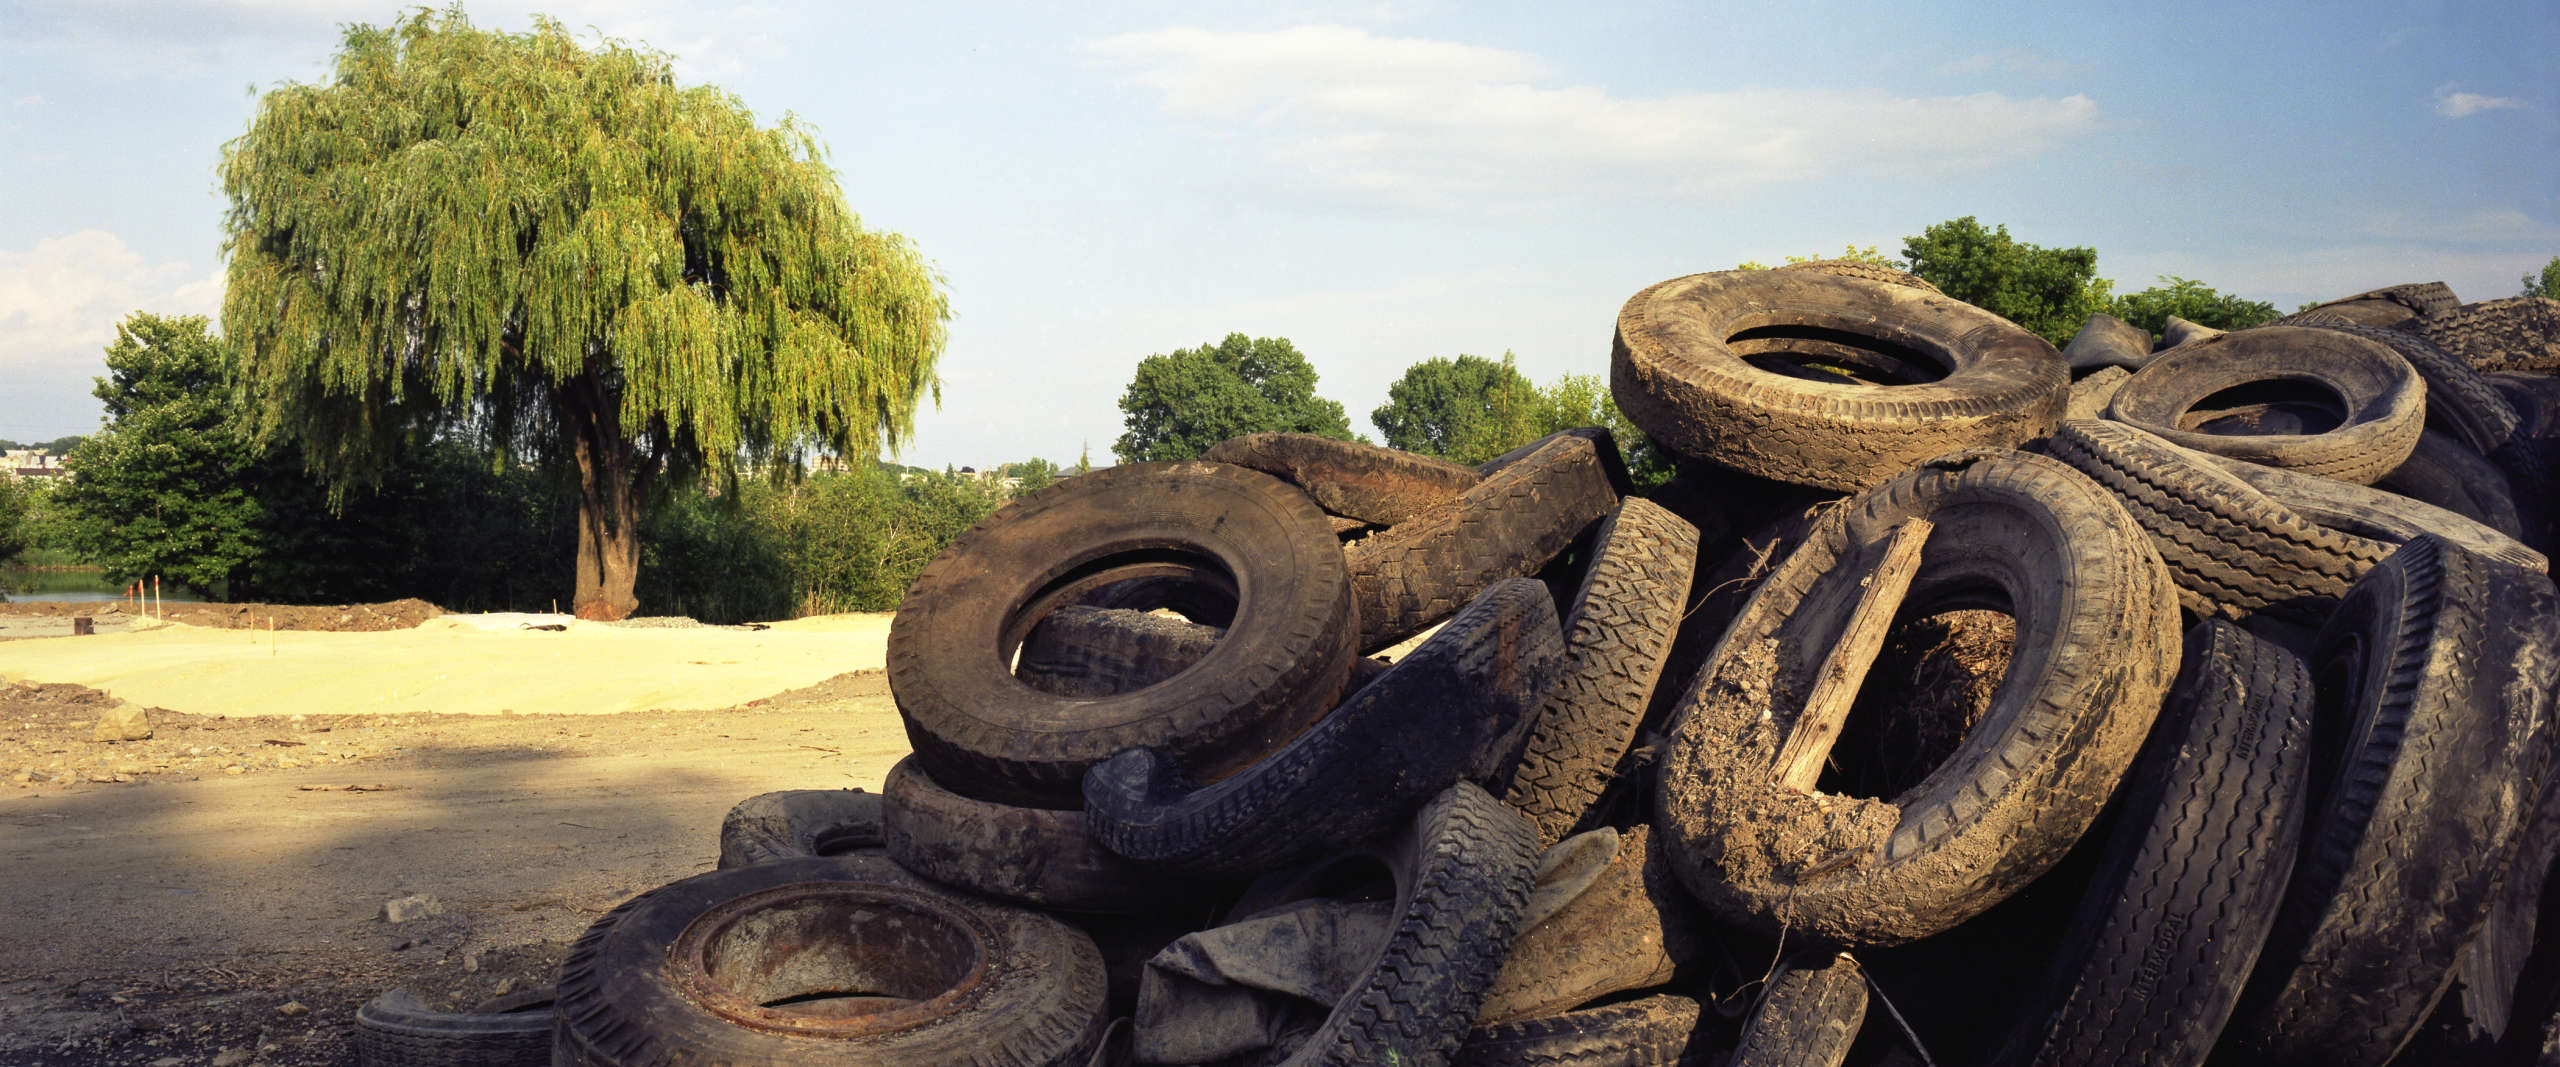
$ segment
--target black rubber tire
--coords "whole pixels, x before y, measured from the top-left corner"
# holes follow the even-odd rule
[[[1108,697],[1151,686],[1181,673],[1205,658],[1224,634],[1224,628],[1199,624],[1177,616],[1137,610],[1070,606],[1061,608],[1033,628],[1023,642],[1014,669],[1015,676],[1030,686],[1053,695],[1081,698]]]
[[[2361,325],[2317,310],[2288,318],[2286,324],[2337,331],[2383,344],[2406,360],[2426,384],[2425,419],[2428,425],[2453,435],[2482,456],[2493,453],[2513,435],[2518,419],[2516,411],[2480,372],[2424,337],[2402,330]]]
[[[1869,999],[1864,972],[1855,960],[1844,954],[1792,960],[1780,966],[1749,1017],[1726,1067],[1837,1067],[1845,1062],[1863,1024]]]
[[[2521,296],[2468,304],[2420,317],[2407,327],[2481,371],[2527,371],[2545,373],[2560,371],[2560,300]]]
[[[2419,316],[2452,309],[2460,302],[2445,282],[2410,283],[2373,290],[2325,302],[2278,321],[2283,324],[2307,315],[2323,315],[2378,328],[2397,328],[2406,326]]]
[[[886,655],[890,684],[914,750],[934,779],[975,797],[1023,806],[1075,808],[1084,770],[1115,753],[1140,745],[1162,747],[1203,779],[1222,776],[1270,751],[1325,712],[1347,679],[1357,627],[1342,550],[1318,508],[1298,489],[1263,473],[1225,464],[1179,462],[1127,464],[1071,478],[1012,503],[965,533],[926,567],[909,589],[891,627]],[[1195,667],[1155,685],[1096,700],[1044,693],[1013,676],[1013,656],[1029,631],[1058,608],[1086,602],[1118,581],[1163,582],[1167,573],[1224,575],[1239,595],[1229,631]]]
[[[1107,850],[1093,838],[1083,812],[1011,806],[964,797],[937,784],[910,755],[890,768],[881,798],[881,814],[887,854],[906,870],[935,882],[995,898],[1050,909],[1095,913],[1160,912],[1183,900],[1208,895],[1210,890],[1193,882],[1146,870]]]
[[[2128,372],[2139,369],[2150,361],[2154,352],[2154,338],[2150,332],[2109,314],[2099,313],[2092,315],[2062,352],[2070,372],[2077,377],[2085,377],[2106,368],[2119,368]]]
[[[1483,997],[1501,967],[1525,913],[1539,852],[1527,821],[1472,783],[1458,782],[1427,802],[1388,848],[1398,885],[1397,920],[1379,957],[1336,1005],[1322,1026],[1286,1060],[1287,1067],[1366,1067],[1383,1064],[1441,1065],[1464,1043]]]
[[[881,796],[856,789],[776,791],[757,795],[735,804],[724,817],[720,828],[718,868],[725,869],[785,859],[837,855],[883,847]]]
[[[1518,761],[1501,793],[1506,801],[1538,825],[1541,848],[1572,834],[1621,768],[1651,703],[1683,615],[1697,562],[1697,529],[1643,498],[1626,498],[1596,533],[1592,561],[1563,621],[1567,664],[1544,694]]]
[[[483,1010],[440,1012],[431,1010],[405,988],[396,988],[373,999],[357,1010],[353,1032],[358,1067],[549,1067],[555,1015],[546,996],[536,1010],[509,1011]]]
[[[2299,657],[2220,620],[2205,620],[2187,633],[2180,676],[2105,828],[2097,870],[2053,956],[2041,1007],[2032,1000],[1999,1063],[2081,1067],[2201,1064],[2212,1049],[2273,923],[2301,835],[2313,698],[2311,677]]]
[[[1519,446],[1479,465],[1476,470],[1480,477],[1489,477],[1503,469],[1538,452],[1563,437],[1578,437],[1590,441],[1612,487],[1619,496],[1632,495],[1635,490],[1621,450],[1612,432],[1605,427],[1581,427],[1565,429]]]
[[[2337,331],[2302,327],[2263,327],[2192,342],[2159,356],[2118,389],[2107,415],[2181,446],[2213,454],[2368,485],[2405,461],[2424,425],[2425,384],[2408,362],[2379,343]],[[2288,382],[2331,393],[2342,403],[2341,423],[2325,432],[2246,435],[2198,431],[2198,405],[2234,389]]]
[[[1544,1017],[1476,1027],[1450,1060],[1451,1067],[1705,1067],[1722,1062],[1701,1026],[1701,1004],[1690,997],[1667,993]]]
[[[1590,884],[1562,907],[1519,932],[1474,1021],[1482,1026],[1548,1016],[1615,994],[1670,985],[1703,954],[1709,940],[1704,920],[1650,842],[1650,828],[1639,826],[1617,833],[1618,851]]]
[[[2389,554],[2388,545],[2323,527],[2262,494],[2224,466],[2125,424],[2093,420],[2067,422],[2047,441],[2048,452],[2112,492],[2147,533],[2178,585],[2182,604],[2197,615],[2240,619],[2263,613],[2315,626],[2354,580]]]
[[[1780,271],[1808,271],[1908,287],[1921,290],[1931,294],[1942,294],[1942,290],[1918,275],[1899,269],[1861,260],[1828,259],[1789,263],[1773,269]]]
[[[2384,545],[2387,550],[2430,533],[2494,560],[2547,574],[2547,558],[2509,534],[2468,515],[2389,488],[2390,480],[2369,487],[2235,461],[2217,460],[2218,465],[2277,504],[2322,527]],[[2477,468],[2455,467],[2492,484],[2467,486],[2482,497],[2505,490],[2502,475],[2474,455]],[[2467,450],[2448,437],[2429,431],[2429,439],[2442,450],[2468,455]],[[2412,473],[2413,477],[2440,484],[2447,476],[2438,469]],[[2507,508],[2508,522],[2513,522],[2512,508]]]
[[[2430,429],[2405,463],[2375,483],[2375,487],[2449,511],[2510,538],[2521,540],[2525,535],[2524,521],[2504,468],[2450,436]]]
[[[1483,780],[1514,755],[1541,694],[1563,668],[1563,646],[1551,599],[1542,585],[1525,579],[1505,579],[1491,588],[1418,648],[1301,735],[1267,758],[1216,784],[1194,786],[1178,762],[1153,749],[1132,749],[1096,766],[1085,778],[1086,818],[1098,841],[1115,853],[1158,869],[1207,877],[1242,876],[1280,869],[1391,831],[1427,800],[1461,779]]]
[[[2408,1041],[2450,979],[2460,953],[2481,927],[2499,880],[2523,839],[2537,773],[2549,757],[2553,666],[2560,658],[2560,602],[2548,578],[2497,564],[2429,536],[2410,542],[2359,581],[2321,632],[2311,660],[2318,681],[2308,822],[2299,864],[2256,971],[2222,1041],[2225,1054],[2250,1063],[2380,1065]]]
[[[2228,331],[2202,325],[2171,314],[2166,318],[2157,351],[2163,351],[2225,335]]]
[[[1592,439],[1559,434],[1527,457],[1499,469],[1471,489],[1381,533],[1343,546],[1357,622],[1357,646],[1364,655],[1393,646],[1450,616],[1497,580],[1536,574],[1619,502]]]
[[[1098,953],[1086,935],[1045,915],[932,890],[884,858],[851,856],[787,861],[702,874],[635,897],[573,946],[560,971],[553,1063],[566,1067],[636,1067],[711,1062],[740,1066],[941,1064],[971,1067],[1083,1067],[1104,1031],[1104,976]],[[688,938],[702,938],[715,958],[729,938],[788,939],[798,933],[812,950],[840,950],[816,959],[804,950],[760,969],[744,961],[711,967],[734,981],[685,977],[707,969],[686,967]],[[758,1006],[850,984],[889,994],[914,993],[905,1006],[866,1015],[814,1016]],[[858,967],[900,947],[894,963],[914,969],[908,974],[865,974]]]
[[[1799,548],[1764,582],[1685,695],[1673,721],[1657,783],[1654,825],[1675,872],[1709,911],[1762,933],[1837,945],[1892,944],[1928,936],[1980,913],[2052,867],[2091,824],[2137,751],[2178,666],[2176,589],[2147,536],[2107,492],[2054,459],[2024,453],[1984,451],[1941,456],[1824,514]],[[1891,799],[1800,792],[1777,784],[1774,761],[1801,713],[1805,694],[1894,530],[1911,517],[1935,522],[1900,616],[2004,604],[2018,635],[2005,680],[1955,751],[1923,780]]]
[[[2012,447],[2050,432],[2063,410],[2069,374],[2053,345],[1982,309],[1911,287],[1809,272],[1731,271],[1688,276],[1658,283],[1632,296],[1619,314],[1611,364],[1613,397],[1626,417],[1668,451],[1774,480],[1843,490],[1875,485],[1933,455],[1965,447]],[[1938,379],[1890,386],[1815,381],[1759,365],[1794,367],[1787,353],[1799,353],[1908,381],[1943,372]]]
[[[1393,526],[1461,493],[1482,479],[1474,469],[1430,456],[1358,442],[1295,433],[1257,433],[1230,438],[1203,453],[1202,460],[1230,463],[1262,471],[1301,488],[1326,512],[1381,526]]]

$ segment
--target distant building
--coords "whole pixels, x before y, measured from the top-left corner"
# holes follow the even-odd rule
[[[63,466],[64,456],[52,455],[36,449],[14,449],[0,452],[0,472],[12,480],[32,478],[66,478],[70,472]]]

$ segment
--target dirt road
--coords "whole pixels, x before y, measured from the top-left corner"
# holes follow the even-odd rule
[[[874,790],[907,746],[880,672],[866,669],[713,711],[642,711],[608,714],[327,714],[273,693],[260,703],[278,714],[225,717],[157,709],[148,741],[92,742],[91,726],[116,697],[84,687],[47,683],[30,649],[62,641],[1,642],[14,683],[0,684],[0,933],[0,1064],[348,1064],[353,1009],[396,983],[453,1008],[545,979],[563,948],[593,917],[634,893],[712,867],[719,817],[740,798],[770,789],[856,786]],[[393,925],[382,917],[387,900],[427,896],[441,913]],[[361,644],[338,651],[345,671],[365,670]],[[496,675],[471,684],[494,689],[508,683]],[[225,699],[253,682],[231,677]]]

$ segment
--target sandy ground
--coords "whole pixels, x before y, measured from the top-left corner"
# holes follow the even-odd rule
[[[774,788],[876,788],[907,746],[879,667],[885,615],[744,628],[523,630],[524,620],[443,619],[411,632],[310,633],[126,627],[91,637],[0,641],[0,855],[0,1064],[348,1064],[354,1008],[391,985],[408,985],[451,1008],[546,979],[568,940],[628,895],[713,867],[718,819],[738,799]],[[89,739],[98,714],[121,699],[150,707],[151,739],[110,743]],[[431,896],[442,913],[394,925],[382,917],[387,900]]]

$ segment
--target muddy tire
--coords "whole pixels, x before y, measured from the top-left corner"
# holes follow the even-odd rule
[[[1545,691],[1518,762],[1501,795],[1538,825],[1542,848],[1574,833],[1590,808],[1619,771],[1650,706],[1684,612],[1697,560],[1697,532],[1693,526],[1646,500],[1628,497],[1597,531],[1591,564],[1565,618],[1566,665],[1560,677]]]
[[[2267,497],[2223,465],[2124,424],[2092,420],[2067,422],[2046,443],[2050,453],[2111,492],[2148,534],[2178,585],[2181,604],[2198,615],[2239,619],[2266,612],[2292,621],[2316,625],[2352,582],[2389,554],[2389,545],[2325,527]]]
[[[2207,620],[2188,632],[2180,676],[2119,800],[2095,874],[2054,955],[2046,983],[2051,1006],[2032,1008],[2000,1063],[2052,1065],[2193,1065],[2205,1062],[2266,938],[2290,873],[2302,827],[2312,703],[2312,679],[2298,656],[2219,620]]]
[[[969,795],[1019,806],[1076,807],[1083,771],[1112,754],[1142,745],[1162,748],[1202,778],[1217,778],[1278,747],[1328,708],[1348,677],[1357,627],[1341,550],[1320,510],[1299,490],[1265,474],[1222,463],[1134,463],[1073,478],[1017,501],[977,524],[928,565],[910,588],[892,625],[887,648],[888,678],[915,753],[936,780]],[[1232,627],[1193,668],[1152,686],[1094,700],[1038,691],[1012,674],[1013,656],[1031,630],[1060,608],[1080,604],[1140,609],[1157,605],[1091,601],[1129,583],[1184,583],[1214,584],[1221,578],[1238,593]]]
[[[2480,371],[2528,371],[2548,374],[2560,370],[2560,301],[2541,297],[2514,297],[2462,305],[2418,318],[2409,328]]]
[[[1304,490],[1324,511],[1375,525],[1393,526],[1467,490],[1482,479],[1474,469],[1417,453],[1306,434],[1258,433],[1231,438],[1209,449],[1201,459],[1238,465],[1268,473]]]
[[[1017,807],[967,798],[937,785],[909,756],[891,767],[882,796],[882,822],[888,855],[908,871],[938,883],[1005,900],[1068,911],[1102,913],[1158,912],[1205,890],[1197,884],[1148,871],[1103,848],[1091,835],[1083,812]]]
[[[1654,816],[1658,839],[1682,881],[1710,911],[1759,931],[1839,945],[1900,943],[1938,932],[1982,912],[2052,867],[2091,824],[2131,761],[2177,668],[2176,588],[2145,533],[2104,490],[2056,460],[2018,452],[1966,452],[1940,458],[1860,495],[1822,517],[1803,543],[1762,585],[1684,696],[1665,743]],[[1978,721],[1925,779],[1887,799],[1798,791],[1777,783],[1776,759],[1803,711],[1802,702],[1894,529],[1913,517],[1936,522],[1899,617],[1988,606],[2011,615],[2017,635],[2006,676]]]
[[[2529,786],[2549,755],[2551,687],[2560,662],[2560,603],[2549,580],[2426,537],[2411,542],[2359,581],[2321,632],[2311,660],[2318,686],[2308,820],[2299,864],[2256,971],[2222,1041],[2227,1053],[2253,1062],[2378,1066],[2392,1057],[2422,1022],[2487,913],[2498,880],[2518,849],[2535,796]]]
[[[1618,851],[1591,884],[1564,906],[1519,933],[1475,1020],[1481,1026],[1547,1016],[1618,993],[1672,984],[1679,971],[1701,955],[1708,941],[1704,921],[1650,843],[1648,828],[1638,826],[1618,834]]]
[[[2127,371],[2138,370],[2151,359],[2154,351],[2154,338],[2150,332],[2109,314],[2100,313],[2092,315],[2062,353],[2072,375],[2084,377],[2110,367]]]
[[[1202,876],[1239,876],[1279,869],[1391,832],[1430,798],[1461,779],[1483,780],[1514,756],[1541,694],[1563,667],[1563,642],[1546,589],[1532,580],[1510,579],[1497,583],[1418,648],[1271,756],[1218,783],[1196,786],[1173,759],[1153,749],[1133,749],[1096,766],[1084,781],[1085,818],[1104,847],[1149,867]]]
[[[1639,999],[1541,1017],[1475,1027],[1450,1060],[1451,1067],[1706,1067],[1723,1059],[1701,1031],[1701,1005],[1694,999],[1674,994],[1658,994]]]
[[[547,991],[536,1001],[528,999],[521,1010],[507,1010],[488,1003],[466,1012],[434,1012],[406,989],[391,989],[358,1009],[353,1033],[358,1067],[546,1067],[550,1064],[554,1018]]]
[[[1198,624],[1183,618],[1145,611],[1071,606],[1061,608],[1032,629],[1023,642],[1013,674],[1026,684],[1052,695],[1083,698],[1108,697],[1151,686],[1177,675],[1205,658],[1225,632],[1223,628]]]
[[[792,790],[760,794],[739,802],[725,815],[720,828],[718,868],[725,869],[785,859],[837,855],[880,848],[883,843],[881,797],[858,789]]]
[[[2063,410],[2069,375],[2051,344],[1988,312],[1920,289],[1811,272],[1735,271],[1688,276],[1656,284],[1631,297],[1620,313],[1612,358],[1612,392],[1621,410],[1656,443],[1672,452],[1774,480],[1835,489],[1855,489],[1879,483],[1928,457],[1964,447],[2012,447],[2050,432]],[[1807,380],[1806,362],[1851,367],[1890,386]]]
[[[2423,437],[2408,461],[2376,483],[2374,487],[2460,515],[2474,525],[2486,527],[2514,540],[2524,538],[2526,528],[2507,476],[2500,466],[2450,436],[2430,429]]]
[[[2425,419],[2428,425],[2452,435],[2483,456],[2495,453],[2512,435],[2519,420],[2515,410],[2480,372],[2424,337],[2402,330],[2359,325],[2321,312],[2310,312],[2287,319],[2289,324],[2337,331],[2385,345],[2406,360],[2426,384]]]
[[[1083,1067],[1105,1030],[1103,969],[1091,940],[1067,925],[1030,911],[967,899],[927,888],[883,858],[839,857],[789,861],[697,875],[645,893],[593,938],[582,937],[561,966],[553,1063],[574,1067],[617,1067],[704,1062],[740,1065],[882,1065],[927,1063],[998,1067]],[[867,1013],[828,1012],[844,994],[874,996],[882,1007]]]
[[[1943,294],[1938,287],[1917,275],[1906,271],[1869,262],[1854,260],[1831,259],[1789,263],[1773,269],[1780,271],[1806,271],[1914,288],[1932,294]]]
[[[1727,1067],[1837,1067],[1844,1063],[1864,1021],[1869,997],[1863,971],[1854,959],[1842,954],[1783,963],[1744,1025],[1737,1047],[1726,1063]]]
[[[2407,326],[2418,317],[2452,309],[2460,302],[2444,282],[2425,282],[2385,287],[2322,303],[2278,321],[2284,325],[2306,316],[2318,315],[2377,328],[2398,328]]]
[[[2375,487],[2360,486],[2279,469],[2223,460],[2218,465],[2282,507],[2325,528],[2381,544],[2388,550],[2430,533],[2499,562],[2546,574],[2548,563],[2544,556],[2504,531],[2413,495],[2386,490],[2389,480]],[[2469,475],[2492,483],[2465,487],[2482,495],[2503,492],[2503,478],[2482,460],[2478,468],[2466,468]],[[2468,455],[2463,446],[2431,431],[2429,437],[2443,449]],[[2433,482],[2444,476],[2430,470],[2424,476]]]
[[[2118,389],[2107,415],[2181,446],[2217,455],[2369,485],[2406,460],[2424,425],[2425,385],[2408,363],[2381,344],[2339,332],[2303,327],[2263,327],[2194,342],[2161,355]],[[2287,404],[2324,408],[2331,396],[2340,403],[2339,423],[2320,432],[2226,433],[2198,429],[2201,424],[2289,410]],[[2266,404],[2240,400],[2227,409],[2199,410],[2203,405],[2241,390],[2279,389]]]
[[[1500,468],[1471,489],[1381,533],[1345,546],[1339,554],[1347,562],[1360,652],[1369,653],[1390,647],[1450,616],[1498,580],[1536,574],[1618,503],[1595,443],[1579,436],[1557,435],[1527,457]]]

